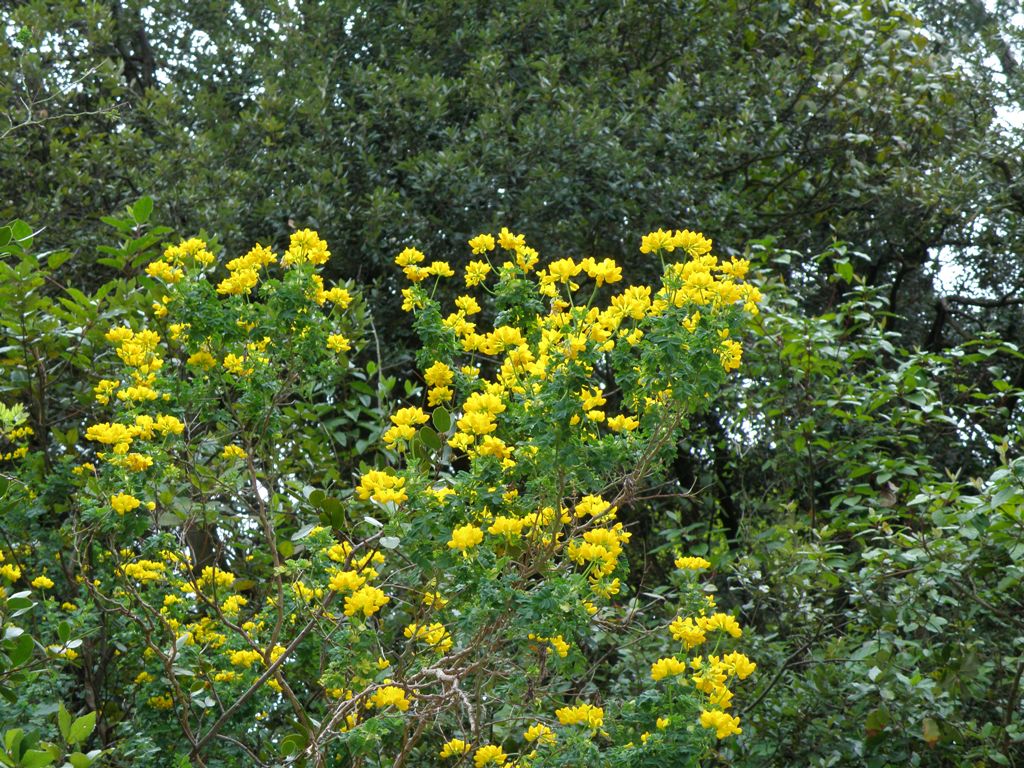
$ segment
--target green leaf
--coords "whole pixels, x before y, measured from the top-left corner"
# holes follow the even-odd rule
[[[136,222],[140,224],[147,222],[153,210],[154,205],[152,197],[144,196],[135,203],[132,209],[132,214]]]
[[[439,433],[447,433],[451,427],[451,417],[449,412],[443,407],[439,406],[432,412],[432,420],[435,427]]]
[[[134,228],[132,223],[112,216],[104,216],[99,218],[103,222],[124,232],[131,232]]]
[[[13,647],[9,650],[8,654],[12,667],[18,667],[26,663],[31,657],[33,651],[34,645],[31,635],[25,634],[18,638]]]
[[[835,266],[837,274],[847,283],[851,283],[854,275],[854,267],[847,261],[840,261],[842,262],[837,262]]]
[[[68,742],[76,744],[81,742],[90,736],[95,727],[97,715],[96,712],[91,712],[75,720],[70,729],[68,738]]]
[[[51,765],[55,762],[56,757],[51,751],[35,750],[33,749],[26,752],[21,758],[20,765],[23,768],[42,768]]]
[[[7,730],[4,737],[4,742],[5,748],[8,753],[12,753],[16,751],[24,736],[24,730],[19,728]]]
[[[60,701],[58,711],[58,723],[60,732],[65,741],[67,741],[69,736],[70,730],[72,723],[72,717],[62,702]]]
[[[423,443],[429,448],[434,451],[437,451],[441,449],[441,442],[436,432],[428,427],[424,426],[419,431],[419,436]]]
[[[0,247],[5,246],[11,241],[13,234],[11,228],[7,226],[2,226],[4,227],[0,227]]]
[[[883,707],[871,711],[866,718],[865,727],[869,736],[882,731],[887,725],[890,719],[888,710]]]
[[[48,255],[47,262],[49,269],[53,270],[57,269],[71,258],[73,254],[71,252],[64,250],[66,251],[56,251]]]
[[[74,752],[67,756],[68,762],[75,768],[88,768],[93,764],[93,760],[86,755],[80,752]]]
[[[19,243],[23,248],[27,248],[31,247],[33,241],[32,234],[32,228],[24,221],[19,219],[14,221],[9,225],[13,236],[12,239]]]

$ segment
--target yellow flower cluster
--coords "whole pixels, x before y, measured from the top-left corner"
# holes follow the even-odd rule
[[[655,681],[659,681],[667,677],[676,676],[685,672],[687,668],[685,662],[680,661],[674,657],[669,657],[660,659],[652,664],[651,671],[651,678]]]
[[[213,566],[205,566],[202,570],[199,578],[195,580],[196,589],[203,590],[211,587],[218,590],[231,588],[234,583],[236,578],[234,574],[228,571],[225,571]]]
[[[468,524],[457,527],[452,531],[451,538],[446,545],[451,549],[458,550],[465,556],[468,556],[469,550],[480,544],[484,540],[483,532],[480,527],[472,524]]]
[[[383,591],[376,587],[367,585],[360,588],[345,598],[344,612],[346,616],[353,616],[358,613],[362,613],[366,617],[370,617],[389,602],[389,598]]]
[[[555,651],[560,658],[567,658],[570,647],[561,634],[549,637],[545,636],[541,636],[530,633],[528,639],[550,644],[550,649]]]
[[[709,568],[711,564],[708,560],[700,557],[680,557],[675,560],[674,564],[677,569],[684,570],[700,570]]]
[[[377,689],[373,694],[366,706],[381,709],[389,706],[393,706],[397,709],[403,712],[409,710],[410,702],[405,691],[401,688],[391,685],[386,685]]]
[[[204,267],[209,266],[215,261],[215,257],[208,249],[206,242],[198,238],[190,238],[181,241],[178,245],[166,248],[163,254],[163,260],[167,263],[178,267],[186,265],[191,260]]]
[[[429,420],[429,416],[417,407],[408,407],[400,409],[395,413],[391,415],[390,419],[394,426],[390,428],[383,434],[382,439],[389,447],[401,449],[403,443],[411,441],[416,436],[416,428]]]
[[[700,721],[703,727],[715,730],[718,740],[740,732],[739,719],[726,713],[731,706],[733,694],[726,684],[730,678],[745,679],[756,670],[756,665],[740,652],[733,652],[725,655],[696,656],[687,663],[673,656],[660,659],[651,666],[651,677],[655,681],[684,674],[688,668],[694,672],[689,679],[697,690],[707,695],[707,705],[701,714]],[[704,643],[708,632],[720,631],[736,638],[742,636],[742,630],[735,618],[725,613],[717,612],[708,617],[702,609],[698,617],[677,617],[669,626],[672,637],[688,651]],[[679,558],[687,568],[705,567],[710,564],[701,558]]]
[[[431,646],[440,652],[445,654],[453,645],[452,639],[445,626],[437,621],[428,625],[423,625],[415,623],[409,624],[404,630],[403,634],[407,638],[421,641]]]
[[[505,764],[507,757],[504,751],[500,746],[492,745],[486,745],[479,748],[474,754],[473,760],[475,768],[483,768],[488,765],[495,765],[500,766]]]
[[[111,497],[110,502],[111,506],[119,515],[123,515],[139,507],[141,503],[137,498],[129,494],[120,493]]]
[[[124,565],[119,569],[122,574],[128,578],[141,582],[160,581],[165,578],[166,565],[162,562],[144,559],[140,559],[132,563],[128,563]]]
[[[604,712],[602,708],[593,706],[589,704],[582,704],[572,707],[563,707],[554,712],[561,725],[583,725],[592,729],[600,728],[603,724]]]
[[[408,500],[408,496],[405,490],[405,478],[379,470],[371,470],[362,476],[357,491],[359,498],[364,500],[371,499],[383,504],[389,502],[399,504]]]
[[[326,242],[321,239],[316,232],[308,229],[303,229],[291,234],[289,247],[282,260],[282,266],[288,266],[306,263],[310,263],[314,265],[323,265],[329,260],[331,255]]]
[[[471,749],[471,745],[463,740],[455,738],[445,742],[439,754],[442,759],[446,759],[450,757],[460,757],[468,753]]]
[[[351,343],[349,339],[342,334],[332,334],[328,336],[327,343],[327,348],[332,351],[339,353],[346,352],[351,350]]]
[[[24,440],[34,434],[33,427],[26,425],[6,429],[0,428],[0,439],[12,446],[20,440]],[[23,458],[28,452],[28,445],[23,445],[8,451],[0,451],[0,460],[7,461]],[[0,403],[0,413],[13,418],[15,425],[19,424],[27,418],[24,411],[17,407],[13,409],[8,409]]]
[[[524,739],[530,743],[535,743],[545,745],[555,744],[557,741],[557,736],[549,727],[541,723],[537,723],[526,730],[523,734]]]
[[[221,457],[227,459],[245,459],[247,455],[244,449],[237,445],[226,445],[221,452]]]

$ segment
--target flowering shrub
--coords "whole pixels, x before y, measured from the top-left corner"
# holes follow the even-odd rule
[[[710,563],[694,556],[677,559],[672,614],[643,610],[628,588],[630,532],[616,515],[643,501],[692,414],[707,404],[743,355],[738,333],[760,298],[742,259],[719,261],[699,233],[657,231],[642,238],[641,251],[663,260],[661,284],[628,286],[613,260],[561,258],[544,264],[522,236],[504,230],[470,239],[471,256],[459,269],[407,247],[395,259],[409,281],[402,299],[423,344],[417,355],[423,382],[406,386],[407,401],[390,406],[387,427],[356,478],[341,473],[327,424],[354,380],[371,393],[349,356],[367,345],[365,311],[355,286],[326,285],[318,270],[331,257],[326,243],[310,230],[295,233],[282,256],[261,245],[218,268],[214,246],[195,237],[168,248],[145,268],[152,306],[147,320],[130,316],[104,333],[112,351],[91,391],[101,415],[86,425],[74,472],[78,505],[71,532],[78,582],[108,621],[118,624],[121,671],[133,692],[135,729],[174,727],[183,752],[199,765],[285,758],[310,764],[512,766],[694,764],[721,740],[743,731],[732,710],[733,685],[756,668],[735,646],[741,626],[701,589],[697,574]],[[632,697],[610,696],[594,681],[614,648],[601,638],[623,643],[651,639],[670,652],[653,659]],[[435,298],[440,281],[464,282],[467,291],[445,307]]]

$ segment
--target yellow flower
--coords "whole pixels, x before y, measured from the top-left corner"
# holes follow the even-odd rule
[[[469,316],[476,314],[482,311],[478,302],[472,296],[458,296],[455,302],[457,308]]]
[[[10,582],[17,581],[21,576],[21,571],[19,567],[11,564],[5,564],[0,567],[0,577],[1,577]]]
[[[675,640],[684,644],[688,650],[704,643],[706,639],[706,630],[700,626],[690,617],[677,617],[670,625],[669,629],[672,635]]]
[[[333,287],[324,293],[323,298],[339,307],[343,309],[347,308],[352,303],[352,296],[346,289],[339,287]]]
[[[446,759],[450,757],[458,757],[467,754],[471,749],[470,744],[460,739],[451,739],[444,744],[439,754],[442,759]]]
[[[712,241],[707,239],[700,233],[692,232],[688,230],[676,230],[671,239],[671,244],[672,248],[679,248],[685,251],[693,258],[698,258],[710,252],[712,245]]]
[[[366,578],[355,571],[349,570],[347,571],[338,571],[333,574],[329,584],[331,590],[337,592],[354,592],[363,586],[366,582]]]
[[[409,709],[410,703],[404,690],[396,686],[387,685],[377,689],[372,696],[370,701],[367,706],[374,706],[379,709],[389,706],[393,706],[403,712]]]
[[[424,371],[424,379],[427,385],[431,387],[446,387],[452,383],[453,379],[453,373],[450,367],[442,362],[438,361]]]
[[[441,277],[452,277],[455,273],[447,262],[439,261],[434,261],[426,270],[427,274],[432,274]]]
[[[503,750],[500,746],[492,745],[486,745],[478,748],[474,755],[474,764],[475,768],[482,768],[487,765],[491,764],[500,766],[505,764],[507,757]]]
[[[207,351],[200,351],[191,355],[186,362],[189,365],[198,367],[210,370],[217,366],[217,360]]]
[[[224,614],[229,616],[233,616],[239,613],[241,608],[247,605],[248,601],[242,595],[232,595],[223,601],[221,609]]]
[[[239,650],[230,653],[229,659],[232,666],[245,667],[249,667],[253,664],[262,661],[263,657],[261,653],[253,650]]]
[[[381,590],[372,586],[363,586],[351,595],[346,597],[344,612],[346,616],[353,616],[361,611],[367,618],[380,610],[391,599]]]
[[[539,723],[532,726],[524,732],[523,736],[526,741],[531,743],[536,742],[540,744],[550,745],[556,743],[557,737],[553,731],[546,725]]]
[[[259,275],[256,269],[249,268],[230,273],[228,278],[226,278],[219,283],[216,289],[218,294],[227,295],[248,295],[257,284],[259,280]]]
[[[489,234],[481,234],[467,241],[473,253],[479,255],[491,251],[495,248],[495,241],[493,236]]]
[[[123,466],[133,472],[140,472],[144,471],[153,465],[153,460],[151,456],[137,453],[130,453],[125,456],[123,462]]]
[[[667,677],[680,675],[686,671],[686,664],[673,657],[669,657],[660,659],[651,665],[651,676],[654,681],[659,681]]]
[[[523,271],[528,273],[535,267],[539,259],[539,253],[534,249],[524,245],[516,249],[516,263]]]
[[[569,258],[566,258],[555,261],[548,265],[547,272],[552,282],[569,283],[572,277],[574,277],[582,271],[582,265],[578,264]]]
[[[308,229],[303,229],[291,234],[289,247],[281,261],[282,266],[287,267],[295,264],[310,263],[316,265],[321,265],[327,262],[331,256],[325,241],[321,240],[316,232]]]
[[[328,335],[327,348],[338,353],[350,351],[351,347],[351,343],[343,334],[334,334],[329,336]]]
[[[507,228],[503,227],[499,233],[498,244],[505,250],[513,251],[525,246],[525,236],[520,234],[516,235],[510,232]]]
[[[581,266],[591,278],[595,279],[598,286],[608,283],[609,284],[621,281],[622,277],[622,273],[621,269],[613,259],[605,258],[600,262],[596,262],[593,258],[587,257],[581,262]]]
[[[606,426],[614,432],[627,432],[636,430],[639,426],[639,421],[635,418],[631,416],[622,415],[618,415],[613,417],[609,417],[605,422]]]
[[[31,586],[38,589],[51,589],[54,585],[54,581],[44,575],[40,575],[31,581]]]
[[[556,710],[555,714],[559,721],[563,725],[583,725],[595,729],[600,727],[603,723],[603,709],[589,704],[583,704],[573,707],[566,707]]]
[[[86,439],[114,446],[113,452],[123,454],[127,452],[133,437],[128,427],[121,424],[100,423],[88,427],[86,433]]]
[[[480,544],[483,540],[483,532],[477,525],[467,524],[454,529],[447,545],[450,549],[456,549],[461,551],[464,556],[468,554],[468,550]]]
[[[227,445],[222,450],[220,456],[226,459],[244,459],[248,456],[244,449],[236,445]]]
[[[232,353],[225,356],[223,363],[223,367],[229,372],[236,376],[248,376],[253,372],[254,368],[250,366],[248,368],[245,364],[245,359],[238,355]]]
[[[411,266],[422,262],[425,258],[424,254],[417,249],[413,248],[406,248],[396,257],[395,262],[398,266],[405,267]]]
[[[739,718],[731,716],[724,712],[715,710],[704,710],[700,717],[700,722],[703,727],[715,730],[717,739],[723,739],[730,735],[742,733],[742,729],[738,727],[739,723]]]
[[[362,476],[357,491],[359,498],[364,500],[372,498],[373,500],[383,504],[388,502],[401,503],[407,500],[408,496],[405,490],[405,478],[392,475],[380,470],[371,470]]]
[[[490,265],[485,262],[477,261],[470,261],[466,268],[465,277],[465,282],[469,288],[482,283],[491,269]]]
[[[244,270],[251,270],[255,271],[265,267],[277,261],[277,256],[267,247],[256,243],[252,249],[243,256],[229,261],[226,265],[227,269],[232,272],[238,272]]]
[[[434,591],[432,592],[428,592],[424,594],[422,601],[425,605],[438,609],[442,608],[449,602],[438,592]]]
[[[757,665],[749,660],[744,654],[737,652],[733,652],[723,657],[722,661],[724,666],[733,674],[740,679],[745,679],[756,670]]]
[[[200,576],[195,583],[197,588],[201,590],[209,586],[213,586],[226,589],[233,585],[236,578],[233,573],[211,566],[205,566],[202,570]]]
[[[723,342],[722,346],[718,350],[722,367],[727,371],[738,369],[740,367],[743,349],[741,343],[730,339]]]
[[[139,500],[130,494],[119,493],[111,497],[110,502],[111,506],[118,514],[123,515],[139,507],[141,503]]]
[[[742,634],[741,628],[735,618],[730,615],[722,613],[715,613],[709,618],[702,618],[697,621],[705,631],[719,630],[727,633],[735,638],[739,638]]]
[[[435,622],[428,625],[422,625],[415,623],[410,624],[404,629],[403,633],[406,638],[420,640],[433,647],[442,653],[446,653],[453,645],[452,639],[446,628],[440,622]]]
[[[663,250],[671,252],[675,247],[671,233],[660,229],[642,237],[640,252],[644,254],[653,253]]]
[[[675,560],[675,567],[681,570],[702,570],[710,567],[711,563],[706,559],[699,557],[680,557]]]
[[[173,708],[174,704],[173,700],[169,695],[161,694],[149,698],[146,703],[153,708],[159,710],[168,710]]]
[[[109,402],[110,396],[119,386],[119,382],[115,380],[109,380],[103,379],[94,387],[95,397],[98,403],[106,405]]]
[[[150,263],[146,269],[146,273],[150,276],[164,281],[168,283],[178,283],[184,276],[184,272],[180,269],[173,267],[165,261],[159,260]]]

